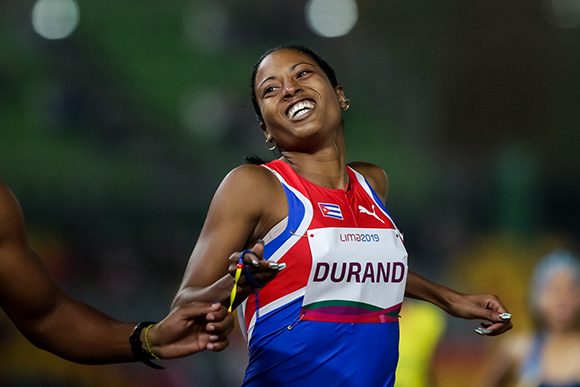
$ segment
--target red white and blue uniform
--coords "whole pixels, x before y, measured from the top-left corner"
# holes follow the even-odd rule
[[[407,254],[400,233],[379,198],[362,175],[348,166],[348,185],[347,189],[329,189],[318,186],[297,175],[287,163],[277,160],[264,165],[279,179],[286,194],[289,209],[287,218],[271,230],[265,238],[265,259],[286,264],[286,268],[256,295],[252,295],[239,307],[240,321],[247,336],[249,348],[249,361],[243,386],[393,386],[398,355],[399,330],[398,317],[404,295],[407,272]]]

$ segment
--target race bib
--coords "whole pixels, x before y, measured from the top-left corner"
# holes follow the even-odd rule
[[[383,322],[396,321],[404,295],[407,276],[407,253],[402,241],[402,237],[399,231],[395,229],[326,228],[307,231],[312,257],[312,267],[305,293],[302,312],[302,318],[306,320],[344,322]]]

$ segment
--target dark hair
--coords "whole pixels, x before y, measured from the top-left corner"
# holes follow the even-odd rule
[[[324,72],[333,87],[339,86],[337,81],[334,69],[323,59],[316,53],[305,46],[289,44],[290,45],[283,45],[272,48],[263,53],[255,64],[253,68],[250,82],[251,92],[251,98],[255,113],[258,120],[262,122],[262,117],[255,91],[255,80],[258,68],[264,59],[273,52],[283,49],[291,49],[307,55],[313,59],[321,68]]]

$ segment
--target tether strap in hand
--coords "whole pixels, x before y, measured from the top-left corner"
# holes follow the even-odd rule
[[[234,278],[234,283],[230,296],[230,304],[228,309],[228,313],[232,311],[233,306],[237,292],[237,288],[243,267],[244,267],[243,258],[246,253],[252,252],[252,250],[248,249],[246,249],[241,252],[239,256],[237,265],[236,266],[236,270]]]

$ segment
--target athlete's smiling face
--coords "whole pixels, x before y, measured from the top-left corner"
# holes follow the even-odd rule
[[[340,103],[345,97],[341,86],[333,87],[326,75],[314,59],[307,55],[293,49],[281,49],[271,53],[263,59],[258,68],[255,80],[255,94],[262,116],[262,128],[267,136],[275,139],[281,150],[292,150],[297,146],[304,146],[307,139],[311,145],[320,144],[314,139],[331,140],[332,134],[337,132],[341,125],[341,112]]]

